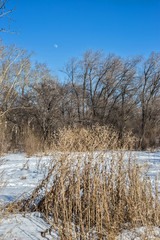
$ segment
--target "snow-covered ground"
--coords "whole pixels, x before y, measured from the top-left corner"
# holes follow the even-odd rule
[[[49,232],[50,225],[45,221],[40,213],[34,212],[36,213],[29,213],[25,214],[25,216],[21,214],[14,214],[7,216],[0,221],[0,239],[11,240],[34,240],[49,239],[47,240],[59,239],[58,234],[55,230],[51,230],[51,232]],[[45,239],[43,236],[44,232],[46,232],[45,235]]]
[[[0,172],[4,170],[4,175],[3,179],[6,183],[6,187],[1,190],[0,193],[0,201],[12,201],[19,196],[25,193],[25,194],[29,194],[40,182],[43,178],[46,171],[47,167],[50,163],[52,158],[51,156],[33,156],[29,158],[27,158],[26,154],[22,153],[18,153],[20,154],[7,154],[4,156],[0,158],[0,162],[2,159],[4,164],[0,165]]]
[[[156,227],[154,227],[151,229],[150,229],[146,227],[142,227],[140,228],[136,228],[129,231],[128,230],[124,230],[121,234],[118,235],[116,240],[159,240],[160,238],[160,228]]]
[[[45,156],[34,156],[27,158],[26,154],[22,153],[16,154],[7,154],[0,158],[0,173],[4,170],[4,176],[3,181],[6,181],[6,186],[0,190],[0,203],[16,200],[15,199],[25,193],[25,195],[29,195],[32,191],[40,182],[42,180],[47,169],[53,161],[53,155]],[[19,214],[17,215],[10,215],[1,220],[0,225],[0,239],[7,239],[5,240],[14,239],[18,240],[22,239],[26,240],[31,239],[45,239],[40,235],[45,229],[49,228],[49,226],[39,213],[32,213],[25,216]],[[138,162],[142,167],[147,164],[149,169],[148,174],[151,178],[152,182],[154,183],[156,175],[158,182],[159,192],[160,194],[160,152],[134,152],[138,160]],[[141,239],[139,234],[146,231],[146,229],[142,228],[141,229],[128,232],[124,232],[116,239],[127,240],[136,240]],[[153,234],[152,237],[147,239],[160,239],[160,229],[155,228],[155,238]],[[58,236],[53,229],[51,235],[46,235],[48,239],[58,239]],[[54,158],[55,159],[57,158],[55,153]]]

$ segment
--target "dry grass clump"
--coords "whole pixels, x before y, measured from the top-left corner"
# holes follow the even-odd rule
[[[97,150],[118,149],[122,147],[122,142],[119,138],[117,133],[114,129],[113,127],[94,125],[96,126],[88,127],[75,127],[77,126],[60,129],[58,131],[55,135],[54,141],[52,145],[52,149],[60,151],[75,152],[89,152]],[[125,133],[124,136],[123,143],[123,147],[127,148],[127,149],[132,146],[133,146],[133,140],[134,140],[130,133]]]
[[[160,222],[160,206],[158,196],[157,186],[155,186],[155,195],[152,194],[152,190],[151,183],[146,174],[142,173],[131,151],[125,151],[129,143],[131,143],[133,139],[126,139],[126,145],[123,143],[123,148],[116,151],[114,147],[117,144],[114,139],[119,140],[115,133],[108,135],[103,135],[103,131],[98,130],[107,141],[107,146],[111,146],[111,150],[106,151],[93,151],[100,146],[104,149],[102,138],[98,138],[97,133],[92,132],[88,136],[85,129],[81,130],[79,135],[77,129],[73,130],[69,129],[71,141],[67,142],[69,138],[65,131],[60,137],[60,143],[56,144],[63,150],[62,146],[64,146],[64,151],[60,153],[57,161],[53,164],[46,177],[42,182],[35,190],[30,198],[22,202],[21,211],[27,210],[38,211],[42,212],[54,228],[58,229],[61,239],[114,239],[122,229],[144,226],[159,226]],[[70,153],[66,150],[72,150],[72,145],[75,152]],[[77,131],[77,135],[72,135],[73,131]],[[64,145],[59,146],[63,141],[64,135]],[[71,137],[71,136],[73,136],[73,143]],[[92,142],[87,142],[87,139]]]
[[[91,154],[84,156],[86,157],[79,156],[71,163],[69,156],[63,156],[62,160],[59,164],[58,168],[55,167],[54,175],[48,175],[47,181],[43,187],[45,190],[45,195],[38,204],[38,210],[44,213],[47,218],[52,217],[52,225],[57,226],[63,239],[95,239],[95,235],[100,239],[110,239],[118,234],[118,232],[125,227],[130,227],[152,225],[157,225],[160,219],[159,212],[158,198],[154,198],[152,194],[151,186],[143,176],[135,162],[131,163],[130,158],[125,162],[123,152],[113,154],[113,155],[106,159],[105,155],[98,154],[97,156]],[[81,161],[84,161],[83,165]]]

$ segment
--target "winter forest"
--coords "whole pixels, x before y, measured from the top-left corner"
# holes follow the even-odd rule
[[[13,46],[5,46],[1,41],[0,55],[1,59],[0,72],[1,70],[0,93],[0,103],[1,128],[3,132],[1,139],[5,136],[5,140],[8,144],[9,148],[14,148],[23,149],[23,143],[31,132],[39,141],[50,145],[54,137],[55,132],[60,128],[67,127],[91,127],[96,124],[103,126],[108,126],[114,128],[117,132],[123,144],[123,136],[126,131],[131,133],[136,138],[135,149],[141,149],[154,148],[159,146],[160,142],[159,136],[160,132],[160,54],[152,52],[148,58],[144,60],[143,56],[136,56],[132,58],[122,58],[113,54],[106,55],[100,51],[95,51],[88,50],[80,57],[71,59],[62,69],[65,76],[65,81],[60,82],[57,76],[53,76],[45,64],[37,62],[33,67],[30,54],[24,50]]]

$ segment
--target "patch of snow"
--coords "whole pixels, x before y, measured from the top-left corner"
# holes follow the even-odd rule
[[[47,231],[50,227],[50,225],[45,221],[40,213],[34,212],[36,213],[29,213],[25,214],[25,216],[21,214],[11,214],[7,216],[4,217],[0,222],[0,239],[7,240],[42,240],[46,239],[50,240],[53,239],[57,240],[59,239],[58,235],[54,229],[53,228],[49,235],[49,231]],[[41,235],[46,231],[45,238]]]
[[[43,178],[45,173],[46,173],[46,169],[52,161],[52,156],[45,156],[41,157],[33,156],[29,158],[23,153],[18,153],[20,154],[7,154],[2,158],[6,160],[4,164],[0,165],[0,172],[4,170],[4,176],[3,181],[7,182],[7,184],[5,188],[0,189],[0,200],[1,202],[8,201],[12,201],[22,194],[29,195],[40,182]]]
[[[122,233],[117,236],[116,240],[140,240],[144,239],[155,240],[160,240],[160,228],[156,227],[154,227],[150,229],[146,227],[140,227],[142,228],[137,228],[130,230],[123,230]]]

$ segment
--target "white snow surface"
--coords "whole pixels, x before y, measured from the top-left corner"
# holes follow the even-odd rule
[[[0,192],[0,201],[12,201],[14,200],[22,194],[29,195],[32,191],[40,182],[43,178],[47,168],[52,161],[51,161],[53,157],[51,156],[33,156],[29,158],[23,153],[20,153],[16,154],[7,154],[4,156],[0,158],[0,162],[2,159],[4,163],[0,166],[0,172],[4,171],[4,179],[2,180],[6,181],[6,187],[1,189]]]
[[[46,156],[33,156],[28,159],[25,153],[18,153],[14,154],[7,154],[0,158],[0,176],[2,171],[4,171],[4,176],[3,180],[7,183],[5,187],[1,189],[0,185],[0,203],[8,202],[13,201],[23,193],[25,193],[25,195],[29,195],[36,186],[40,183],[43,178],[47,168],[53,160],[53,154]],[[34,212],[36,213],[26,214],[25,217],[21,214],[11,214],[0,220],[0,239],[11,240],[25,240],[32,239],[36,240],[41,239],[45,239],[41,236],[41,232],[42,232],[49,228],[50,225],[44,220],[41,214]],[[149,168],[148,174],[150,177],[153,185],[155,181],[155,177],[157,177],[159,192],[160,194],[160,151],[152,152],[141,152],[135,151],[134,153],[138,159],[138,163],[143,167],[147,164]],[[138,240],[142,239],[140,234],[145,233],[147,230],[147,228],[137,228],[139,229],[129,230],[131,231],[125,230],[117,237],[117,240]],[[148,239],[154,239],[152,240],[160,239],[160,228],[154,228],[154,233],[147,232],[148,235]],[[47,234],[46,239],[59,239],[58,234],[53,228],[51,235]],[[56,159],[56,154],[54,154],[54,159]]]
[[[116,240],[140,240],[144,239],[149,240],[159,240],[160,238],[160,228],[156,227],[154,227],[151,229],[150,229],[146,227],[142,227],[140,228],[136,228],[129,231],[128,230],[124,230],[121,234],[118,235],[120,236],[117,236]]]
[[[45,238],[40,234],[44,233],[44,232],[49,229],[50,225],[45,221],[40,213],[34,212],[36,213],[30,213],[25,214],[25,216],[21,214],[14,214],[6,216],[0,222],[0,239],[11,240],[34,240],[49,239],[47,240],[59,239],[58,234],[53,229],[50,235],[48,230],[46,234],[45,233]]]

